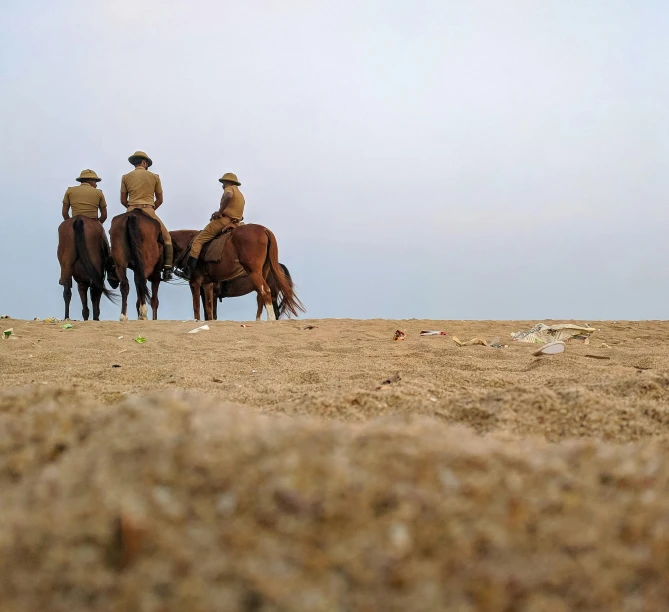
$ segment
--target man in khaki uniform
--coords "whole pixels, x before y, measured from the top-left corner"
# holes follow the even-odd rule
[[[72,213],[72,217],[77,216],[83,216],[99,220],[102,225],[107,220],[107,205],[102,191],[97,188],[97,183],[101,181],[97,174],[91,169],[81,170],[80,176],[76,180],[81,184],[68,188],[64,196],[63,201],[62,215],[64,220],[68,220],[70,216],[69,212],[71,207]]]
[[[173,251],[171,237],[168,230],[154,211],[163,204],[163,192],[160,177],[147,169],[152,166],[152,161],[144,151],[137,151],[127,159],[135,167],[133,171],[123,176],[121,184],[121,204],[126,207],[128,212],[137,209],[159,222],[164,243],[164,260],[163,281],[172,279]]]
[[[243,219],[245,200],[239,188],[241,184],[234,173],[226,173],[219,180],[223,185],[223,192],[219,210],[212,215],[210,223],[196,236],[192,243],[187,264],[179,275],[186,280],[190,280],[200,254],[202,246],[229,227],[236,227]]]

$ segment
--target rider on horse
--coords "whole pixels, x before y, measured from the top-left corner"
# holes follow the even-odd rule
[[[135,170],[123,176],[121,184],[121,204],[126,207],[128,212],[138,209],[155,220],[159,222],[164,244],[163,281],[172,279],[173,250],[171,237],[168,230],[156,214],[155,209],[159,208],[163,202],[163,191],[159,175],[152,173],[147,169],[152,166],[152,161],[144,151],[137,151],[127,159],[134,166]]]
[[[228,172],[219,179],[223,186],[223,192],[219,210],[212,215],[210,223],[194,238],[191,246],[187,264],[178,275],[185,279],[190,280],[197,263],[203,245],[228,229],[237,227],[243,219],[245,200],[239,188],[241,184],[234,173]]]
[[[107,220],[107,205],[102,191],[97,188],[97,183],[102,181],[92,169],[81,170],[80,176],[76,180],[81,184],[68,188],[64,196],[63,201],[62,215],[64,220],[68,220],[70,217],[69,213],[70,207],[72,210],[72,216],[84,216],[99,220],[102,225]]]

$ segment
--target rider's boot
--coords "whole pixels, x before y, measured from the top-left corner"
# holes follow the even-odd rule
[[[172,280],[173,256],[173,246],[165,244],[164,247],[164,260],[162,276],[162,281],[167,281]]]
[[[189,257],[186,265],[183,269],[180,275],[183,279],[187,280],[191,280],[192,275],[197,264],[197,258],[193,257]]]

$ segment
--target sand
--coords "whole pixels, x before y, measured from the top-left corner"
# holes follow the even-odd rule
[[[30,610],[195,610],[665,610],[669,591],[669,359],[667,322],[588,322],[599,330],[588,345],[569,344],[564,354],[536,359],[531,345],[511,344],[509,332],[530,328],[535,322],[353,321],[285,321],[242,328],[237,322],[211,322],[209,331],[191,335],[195,322],[75,322],[69,331],[54,323],[9,320],[17,339],[0,342],[0,367],[4,390],[0,396],[0,599],[2,612]],[[450,338],[499,337],[509,348],[458,347]],[[445,330],[448,336],[419,338],[421,329]],[[391,340],[396,328],[407,332],[404,343]]]

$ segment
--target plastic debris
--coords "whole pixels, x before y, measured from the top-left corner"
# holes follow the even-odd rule
[[[550,355],[562,353],[565,351],[565,343],[562,341],[557,341],[544,344],[541,348],[533,353],[533,356],[537,356]]]
[[[9,329],[3,331],[3,337],[2,335],[3,340],[8,339],[13,333],[13,328],[9,328]]]
[[[406,334],[405,332],[397,329],[394,335],[393,340],[398,341],[404,341],[406,338]]]
[[[44,319],[44,322],[51,323],[56,323],[61,321],[59,318],[55,317],[51,317]]]
[[[121,340],[125,337],[123,336],[119,336],[118,339]]]
[[[520,332],[515,332],[511,333],[512,339],[517,342],[536,343],[536,344],[549,343],[560,341],[565,342],[581,342],[585,344],[589,344],[589,338],[596,330],[595,328],[579,326],[571,324],[560,324],[548,325],[539,323],[529,330]]]
[[[115,368],[121,368],[121,365],[117,364],[114,364],[110,367]]]
[[[244,328],[248,328],[252,327],[250,325],[242,324],[241,327]]]
[[[1,316],[0,314],[0,319],[8,319],[10,318],[9,315],[3,314]]]
[[[585,357],[594,359],[603,360],[610,360],[611,358],[612,357],[606,356],[597,355],[591,354],[586,354]]]
[[[610,349],[611,349],[611,346],[605,343],[601,343],[603,344],[600,344],[599,348]]]
[[[433,331],[425,330],[420,332],[420,336],[446,336],[447,334],[446,332],[440,331]]]
[[[68,323],[61,326],[62,329],[73,329],[73,326],[70,324]]]
[[[209,326],[206,324],[187,332],[190,334],[195,334],[200,332],[201,331],[205,331],[209,330]]]
[[[317,328],[317,326],[311,325],[307,325],[307,326],[300,328],[303,331],[309,331]]]
[[[462,341],[458,339],[455,335],[452,339],[459,347],[468,346],[480,345],[484,346],[489,347],[489,345],[484,339],[480,338],[474,338],[468,341]]]
[[[147,339],[143,337],[139,336],[135,338],[135,342],[136,342],[140,344],[146,343]]]

